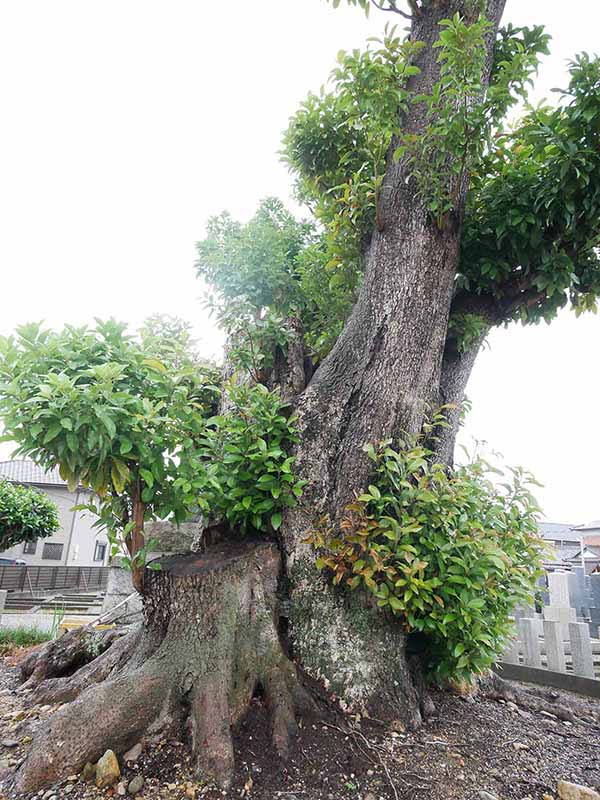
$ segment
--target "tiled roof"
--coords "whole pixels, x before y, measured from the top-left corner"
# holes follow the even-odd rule
[[[594,521],[587,523],[583,525],[577,526],[577,530],[585,531],[586,530],[596,530],[600,529],[600,520],[594,520]]]
[[[58,467],[51,470],[47,471],[30,460],[12,460],[0,462],[0,477],[16,483],[42,485],[67,486],[67,482],[63,480],[60,476]]]
[[[558,548],[558,553],[562,561],[568,561],[576,559],[580,554],[581,551],[579,547],[575,548],[562,548]]]
[[[538,525],[540,535],[546,540],[553,540],[578,541],[580,536],[577,532],[573,530],[574,526],[562,523],[540,522]]]

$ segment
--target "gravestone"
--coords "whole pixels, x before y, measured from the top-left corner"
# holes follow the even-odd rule
[[[133,622],[141,616],[142,608],[142,601],[140,596],[133,588],[131,571],[120,567],[116,562],[109,566],[107,588],[102,607],[101,617],[123,602],[115,612],[116,618],[126,617],[128,622]]]
[[[182,554],[195,550],[194,544],[203,528],[203,523],[199,521],[176,524],[169,521],[155,521],[145,525],[145,533],[146,541],[150,543],[150,551],[149,560],[160,555]]]
[[[583,567],[576,567],[572,572],[568,574],[568,581],[570,601],[570,605],[574,607],[579,615],[588,616],[588,610],[592,604],[589,586],[589,579],[586,575]]]
[[[522,643],[523,663],[528,666],[537,667],[541,667],[541,659],[540,644],[538,632],[538,621],[527,618],[521,618],[518,623],[520,634],[520,639]]]
[[[595,638],[600,638],[600,608],[594,607],[590,607],[588,610],[590,621],[589,623],[590,635]]]
[[[574,674],[594,678],[594,671],[592,650],[588,624],[575,622],[569,624],[569,630],[571,645],[571,650]]]
[[[577,613],[575,609],[570,607],[561,607],[553,605],[543,607],[544,620],[547,620],[560,623],[560,634],[564,640],[569,640],[569,623],[573,623],[577,622]]]
[[[591,603],[592,607],[600,608],[600,574],[593,574],[588,576],[589,586],[589,591]]]
[[[548,587],[550,599],[549,605],[561,607],[570,607],[569,584],[569,576],[567,573],[558,571],[548,574]]]
[[[514,610],[514,618],[516,623],[523,618],[533,618],[535,615],[535,608],[532,606],[517,606]]]
[[[547,669],[557,672],[566,672],[564,647],[561,627],[560,623],[549,620],[544,620],[543,625],[544,644],[546,653],[547,663]]]
[[[509,641],[508,645],[504,651],[502,656],[502,660],[507,663],[514,664],[520,664],[519,654],[520,650],[520,645],[519,641],[518,636]]]

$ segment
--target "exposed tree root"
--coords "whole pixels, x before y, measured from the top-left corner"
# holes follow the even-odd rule
[[[28,699],[30,704],[49,704],[70,702],[74,700],[91,685],[105,680],[114,672],[120,671],[126,664],[139,637],[139,630],[135,630],[126,635],[110,639],[113,643],[110,647],[93,660],[86,664],[71,675],[63,677],[58,676],[45,679],[32,690]]]
[[[20,666],[22,679],[26,682],[22,685],[21,690],[29,690],[34,689],[45,680],[61,677],[71,674],[82,666],[91,662],[104,652],[118,639],[126,632],[122,629],[110,629],[102,631],[95,629],[90,626],[86,626],[68,632],[57,639],[49,642],[42,647],[33,651],[22,661]]]
[[[188,730],[198,769],[226,787],[232,779],[234,763],[231,729],[240,721],[256,691],[262,692],[269,713],[272,740],[280,756],[285,759],[296,726],[295,711],[309,702],[299,683],[295,668],[284,652],[277,633],[278,605],[276,594],[281,563],[278,547],[267,542],[217,545],[202,555],[178,556],[163,560],[161,570],[146,572],[145,619],[143,629],[122,638],[105,636],[102,641],[103,651],[93,661],[83,657],[83,669],[70,675],[77,662],[76,650],[90,654],[86,634],[71,635],[66,643],[39,653],[39,664],[29,659],[24,670],[28,687],[35,688],[34,698],[44,702],[69,701],[40,728],[28,756],[15,777],[15,792],[34,792],[98,759],[108,747],[121,754],[144,736],[167,726]]]
[[[524,709],[538,713],[545,712],[553,715],[560,720],[576,723],[588,723],[596,724],[600,723],[600,715],[597,709],[597,704],[587,701],[583,698],[574,699],[567,706],[558,701],[562,695],[546,687],[521,686],[502,678],[494,672],[491,672],[480,680],[479,689],[482,695],[490,699],[512,702]]]

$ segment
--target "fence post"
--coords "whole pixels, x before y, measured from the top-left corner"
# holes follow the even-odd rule
[[[558,622],[550,620],[543,620],[544,641],[547,659],[547,666],[549,670],[566,673],[566,667],[564,645],[561,630],[562,625]]]
[[[594,671],[592,650],[588,624],[575,622],[569,624],[569,631],[571,646],[571,650],[574,674],[594,678],[595,676]]]

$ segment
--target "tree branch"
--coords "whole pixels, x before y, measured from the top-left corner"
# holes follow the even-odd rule
[[[372,5],[376,8],[381,11],[390,12],[398,14],[408,20],[412,21],[414,17],[401,10],[396,7],[394,0],[390,0],[390,7],[385,7],[382,0],[378,4],[377,0],[371,0]]]

